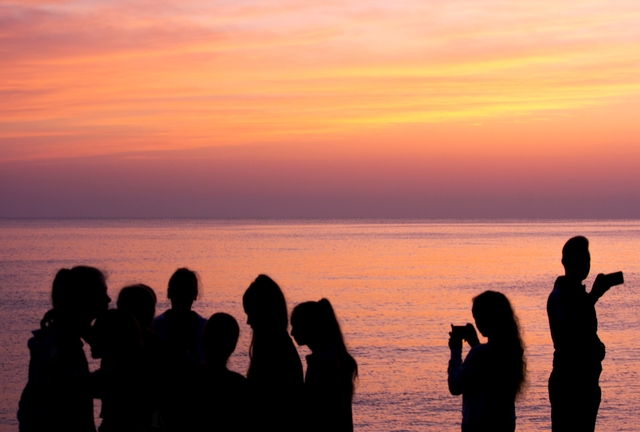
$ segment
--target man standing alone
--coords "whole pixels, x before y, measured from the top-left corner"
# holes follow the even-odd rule
[[[568,240],[562,250],[562,262],[566,275],[558,277],[548,299],[547,310],[551,334],[555,348],[552,373],[549,379],[549,394],[552,411],[552,431],[594,432],[597,414],[601,400],[601,390],[599,384],[599,379],[602,369],[601,363],[605,356],[605,347],[597,335],[598,324],[595,305],[598,300],[610,287],[606,275],[598,274],[591,290],[588,294],[583,283],[590,271],[590,258],[588,239],[579,235]]]

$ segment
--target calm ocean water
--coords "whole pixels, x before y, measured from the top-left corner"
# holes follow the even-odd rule
[[[550,411],[545,384],[551,368],[552,350],[546,315],[546,300],[556,276],[561,273],[560,250],[567,238],[581,233],[591,240],[592,273],[588,279],[589,287],[598,272],[625,271],[626,284],[612,289],[598,304],[600,336],[608,347],[602,376],[603,400],[597,425],[600,431],[639,431],[637,416],[640,400],[640,221],[556,222],[528,222],[326,221],[102,220],[0,220],[0,418],[0,431],[17,430],[16,405],[26,381],[29,355],[25,344],[49,305],[49,286],[57,269],[85,263],[106,270],[112,300],[123,285],[140,282],[151,285],[160,296],[159,313],[167,307],[166,284],[174,269],[184,265],[199,272],[205,293],[193,308],[206,317],[217,311],[230,312],[241,324],[241,339],[229,367],[245,373],[250,333],[240,300],[248,284],[260,273],[270,274],[283,288],[290,308],[299,302],[327,297],[333,302],[352,353],[359,363],[361,374],[353,407],[357,431],[459,431],[461,398],[449,395],[446,381],[448,324],[471,322],[471,297],[487,289],[501,290],[511,298],[524,330],[529,368],[529,387],[517,406],[518,431],[550,430]],[[309,353],[300,349],[301,357]]]

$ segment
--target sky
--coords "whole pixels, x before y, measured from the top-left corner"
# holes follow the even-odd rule
[[[471,218],[640,218],[640,1],[586,0],[582,2],[470,0],[232,0],[96,0],[90,1],[0,0],[0,217]]]

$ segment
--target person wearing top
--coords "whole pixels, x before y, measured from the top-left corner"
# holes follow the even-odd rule
[[[285,298],[279,286],[272,279],[265,275],[259,275],[246,291],[243,297],[243,305],[247,318],[247,323],[252,329],[252,339],[250,349],[250,363],[247,375],[250,395],[250,415],[254,430],[302,431],[299,423],[301,398],[303,382],[303,372],[300,358],[288,332],[288,316]]]
[[[178,268],[171,277],[169,281],[167,295],[171,303],[171,308],[153,319],[151,329],[155,334],[158,344],[157,348],[153,350],[157,356],[157,367],[161,377],[158,394],[160,413],[167,431],[184,431],[184,418],[189,410],[188,403],[188,383],[197,365],[204,360],[204,352],[202,342],[202,333],[207,320],[192,310],[193,302],[197,299],[199,291],[199,281],[196,273],[186,268]]]
[[[303,397],[303,429],[307,431],[353,432],[352,402],[358,367],[353,357],[348,353],[336,315],[329,300],[323,298],[319,301],[304,302],[294,308],[291,319],[292,325],[291,333],[298,345],[307,345],[312,353],[306,357],[307,363]]]
[[[51,294],[53,309],[47,312],[41,323],[41,329],[33,332],[33,336],[28,343],[30,354],[28,381],[21,397],[17,414],[20,432],[60,431],[73,432],[95,432],[92,397],[83,380],[89,373],[87,360],[84,352],[82,339],[90,340],[91,323],[102,311],[106,310],[110,301],[103,273],[94,267],[78,266],[71,269],[61,269],[55,276]]]
[[[216,313],[210,317],[205,326],[203,336],[205,355],[205,360],[197,369],[192,382],[192,390],[190,395],[193,399],[191,420],[193,424],[190,430],[197,432],[215,431],[224,432],[242,432],[248,430],[248,414],[247,409],[248,385],[245,377],[227,368],[228,359],[235,350],[239,335],[239,327],[237,321],[231,315],[224,313]]]
[[[478,331],[489,340],[482,345],[478,339],[475,328],[470,323],[463,327],[452,327],[449,342],[451,353],[448,370],[448,382],[450,394],[463,396],[461,432],[514,432],[516,425],[515,404],[516,398],[524,387],[526,375],[526,364],[524,356],[524,349],[517,318],[505,294],[493,291],[486,291],[473,299],[472,312]],[[463,338],[472,347],[463,363],[461,356]]]
[[[198,274],[186,268],[178,268],[171,277],[168,284],[167,296],[171,303],[171,308],[153,319],[151,327],[159,340],[170,344],[173,348],[180,349],[193,364],[198,364],[205,358],[202,343],[202,333],[207,320],[191,309],[194,301],[198,299],[199,289]]]
[[[149,367],[142,340],[138,322],[131,314],[121,309],[112,309],[104,312],[96,318],[90,343],[92,358],[101,360],[99,369],[91,373],[89,379],[89,388],[94,398],[98,398],[102,400],[100,416],[102,420],[97,432],[159,432],[164,430],[155,405],[153,381],[157,379],[153,369]]]
[[[599,379],[602,369],[601,363],[605,356],[605,347],[597,335],[598,325],[595,304],[610,287],[606,282],[604,275],[599,274],[596,278],[591,291],[587,292],[583,283],[590,271],[589,241],[584,237],[579,236],[568,239],[562,250],[562,263],[566,274],[557,278],[547,303],[547,311],[554,348],[553,368],[549,380],[549,395],[551,406],[552,432],[570,431],[575,432],[594,431],[601,398]]]

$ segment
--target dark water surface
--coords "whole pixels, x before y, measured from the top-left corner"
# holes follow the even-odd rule
[[[471,297],[487,289],[501,290],[511,298],[523,326],[530,372],[529,388],[517,407],[519,431],[542,431],[550,428],[546,381],[551,368],[552,348],[546,317],[546,300],[556,276],[561,273],[560,254],[564,240],[582,233],[591,240],[592,274],[588,279],[589,287],[596,273],[624,270],[627,283],[608,292],[598,304],[601,337],[608,347],[602,377],[603,398],[598,423],[599,431],[637,431],[640,395],[640,221],[554,222],[529,222],[327,221],[105,220],[0,220],[0,431],[17,430],[16,405],[26,380],[28,363],[27,339],[49,306],[49,288],[57,269],[80,264],[94,265],[106,271],[112,300],[123,285],[140,282],[153,286],[160,298],[159,313],[167,307],[166,284],[174,269],[184,265],[199,272],[205,292],[194,308],[205,317],[217,311],[230,312],[241,324],[241,337],[230,367],[245,374],[250,333],[241,304],[242,293],[258,273],[268,273],[283,287],[290,309],[299,302],[327,297],[333,302],[354,357],[359,361],[361,377],[353,405],[357,431],[459,431],[461,398],[448,395],[446,379],[448,324],[471,322]],[[302,357],[309,352],[300,348]]]

